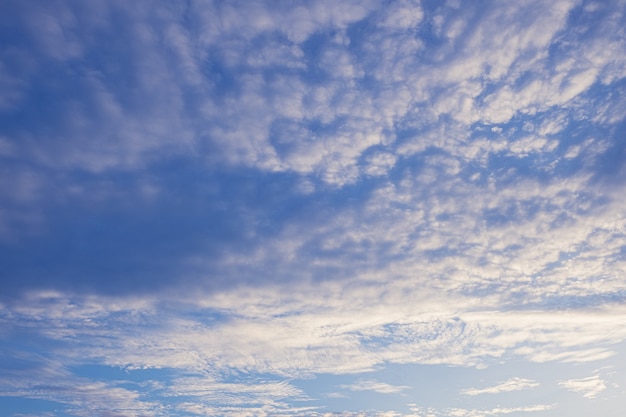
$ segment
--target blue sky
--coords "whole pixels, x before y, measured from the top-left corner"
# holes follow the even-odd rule
[[[231,1],[3,0],[0,9],[0,411],[8,417],[277,416],[356,417],[489,417],[622,416],[626,391],[626,4],[625,0],[580,1]]]

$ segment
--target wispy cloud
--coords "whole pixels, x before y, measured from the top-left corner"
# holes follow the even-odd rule
[[[535,381],[527,379],[515,377],[495,386],[484,388],[471,388],[462,390],[461,393],[465,395],[473,396],[483,394],[497,394],[503,392],[507,392],[520,390],[532,388],[539,386],[539,383]]]
[[[118,300],[117,311],[95,313],[107,300],[72,307],[74,318],[46,314],[34,306],[20,311],[4,309],[3,326],[31,329],[35,322],[48,324],[36,333],[44,337],[64,343],[69,340],[83,340],[66,352],[61,350],[56,353],[73,362],[79,357],[101,358],[105,364],[133,369],[152,368],[176,368],[188,373],[206,369],[221,375],[233,367],[255,372],[296,377],[319,373],[341,374],[372,370],[383,363],[449,364],[469,366],[487,363],[492,359],[512,355],[540,363],[548,361],[583,362],[607,358],[615,354],[615,345],[626,337],[618,324],[625,313],[617,307],[576,313],[555,311],[477,312],[471,299],[457,298],[450,310],[450,299],[440,301],[435,293],[409,292],[403,285],[389,286],[383,299],[374,286],[353,284],[349,294],[336,284],[316,285],[316,290],[301,288],[279,291],[243,289],[227,293],[201,296],[197,301],[212,308],[188,306],[178,313],[168,312],[169,320],[158,319],[164,310],[158,304],[130,302],[125,308]],[[468,395],[533,387],[533,380],[513,379],[495,387],[466,390]],[[64,311],[50,299],[45,298],[47,311]],[[57,299],[64,306],[66,299]]]
[[[351,384],[344,385],[340,385],[341,388],[346,389],[352,391],[371,391],[382,394],[393,394],[400,393],[406,390],[411,387],[405,386],[392,385],[387,383],[366,379],[360,379]]]
[[[532,406],[515,407],[507,408],[493,408],[495,409],[481,411],[477,410],[453,409],[449,410],[446,414],[452,417],[471,417],[483,415],[495,415],[493,416],[504,414],[504,415],[513,413],[528,412],[535,412],[551,410],[554,407],[550,405],[534,405]]]
[[[123,381],[113,381],[103,382],[76,376],[57,362],[33,357],[21,359],[13,370],[3,370],[3,375],[0,379],[0,388],[4,397],[16,397],[31,400],[41,400],[54,402],[64,405],[69,414],[80,417],[85,416],[122,414],[132,417],[138,417],[150,414],[158,416],[165,415],[163,405],[158,402],[143,399],[137,385]],[[29,364],[24,370],[19,367],[28,360]]]
[[[583,397],[591,399],[596,397],[600,393],[606,389],[605,381],[597,375],[585,378],[565,380],[559,382],[559,385],[569,390],[574,392],[581,393]]]
[[[411,410],[415,412],[418,417],[469,417],[492,416],[504,415],[514,413],[531,413],[545,411],[553,409],[555,406],[545,404],[517,407],[511,407],[509,408],[501,407],[485,410],[454,408],[449,408],[444,410],[440,410],[432,408],[426,408],[411,404]]]

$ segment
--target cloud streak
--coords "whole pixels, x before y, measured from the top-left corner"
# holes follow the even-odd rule
[[[346,389],[352,391],[371,391],[382,394],[393,394],[400,393],[405,390],[409,388],[408,386],[397,386],[382,382],[371,380],[362,379],[357,381],[353,384],[345,385],[341,385],[340,388]]]
[[[471,388],[465,389],[461,391],[462,394],[472,396],[484,394],[497,394],[503,392],[507,392],[520,390],[538,387],[540,384],[532,380],[521,378],[516,377],[508,380],[502,383],[492,387],[482,388]]]

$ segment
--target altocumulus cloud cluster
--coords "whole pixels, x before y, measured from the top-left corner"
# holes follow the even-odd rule
[[[420,1],[156,1],[6,1],[0,7],[0,407],[8,417],[127,416],[359,416],[430,417],[622,415],[626,377],[626,0]]]

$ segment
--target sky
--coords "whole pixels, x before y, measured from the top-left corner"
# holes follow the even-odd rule
[[[288,0],[3,0],[0,4],[0,411],[1,417],[253,417],[553,417],[622,416],[626,399],[626,6],[625,0],[440,0]]]

